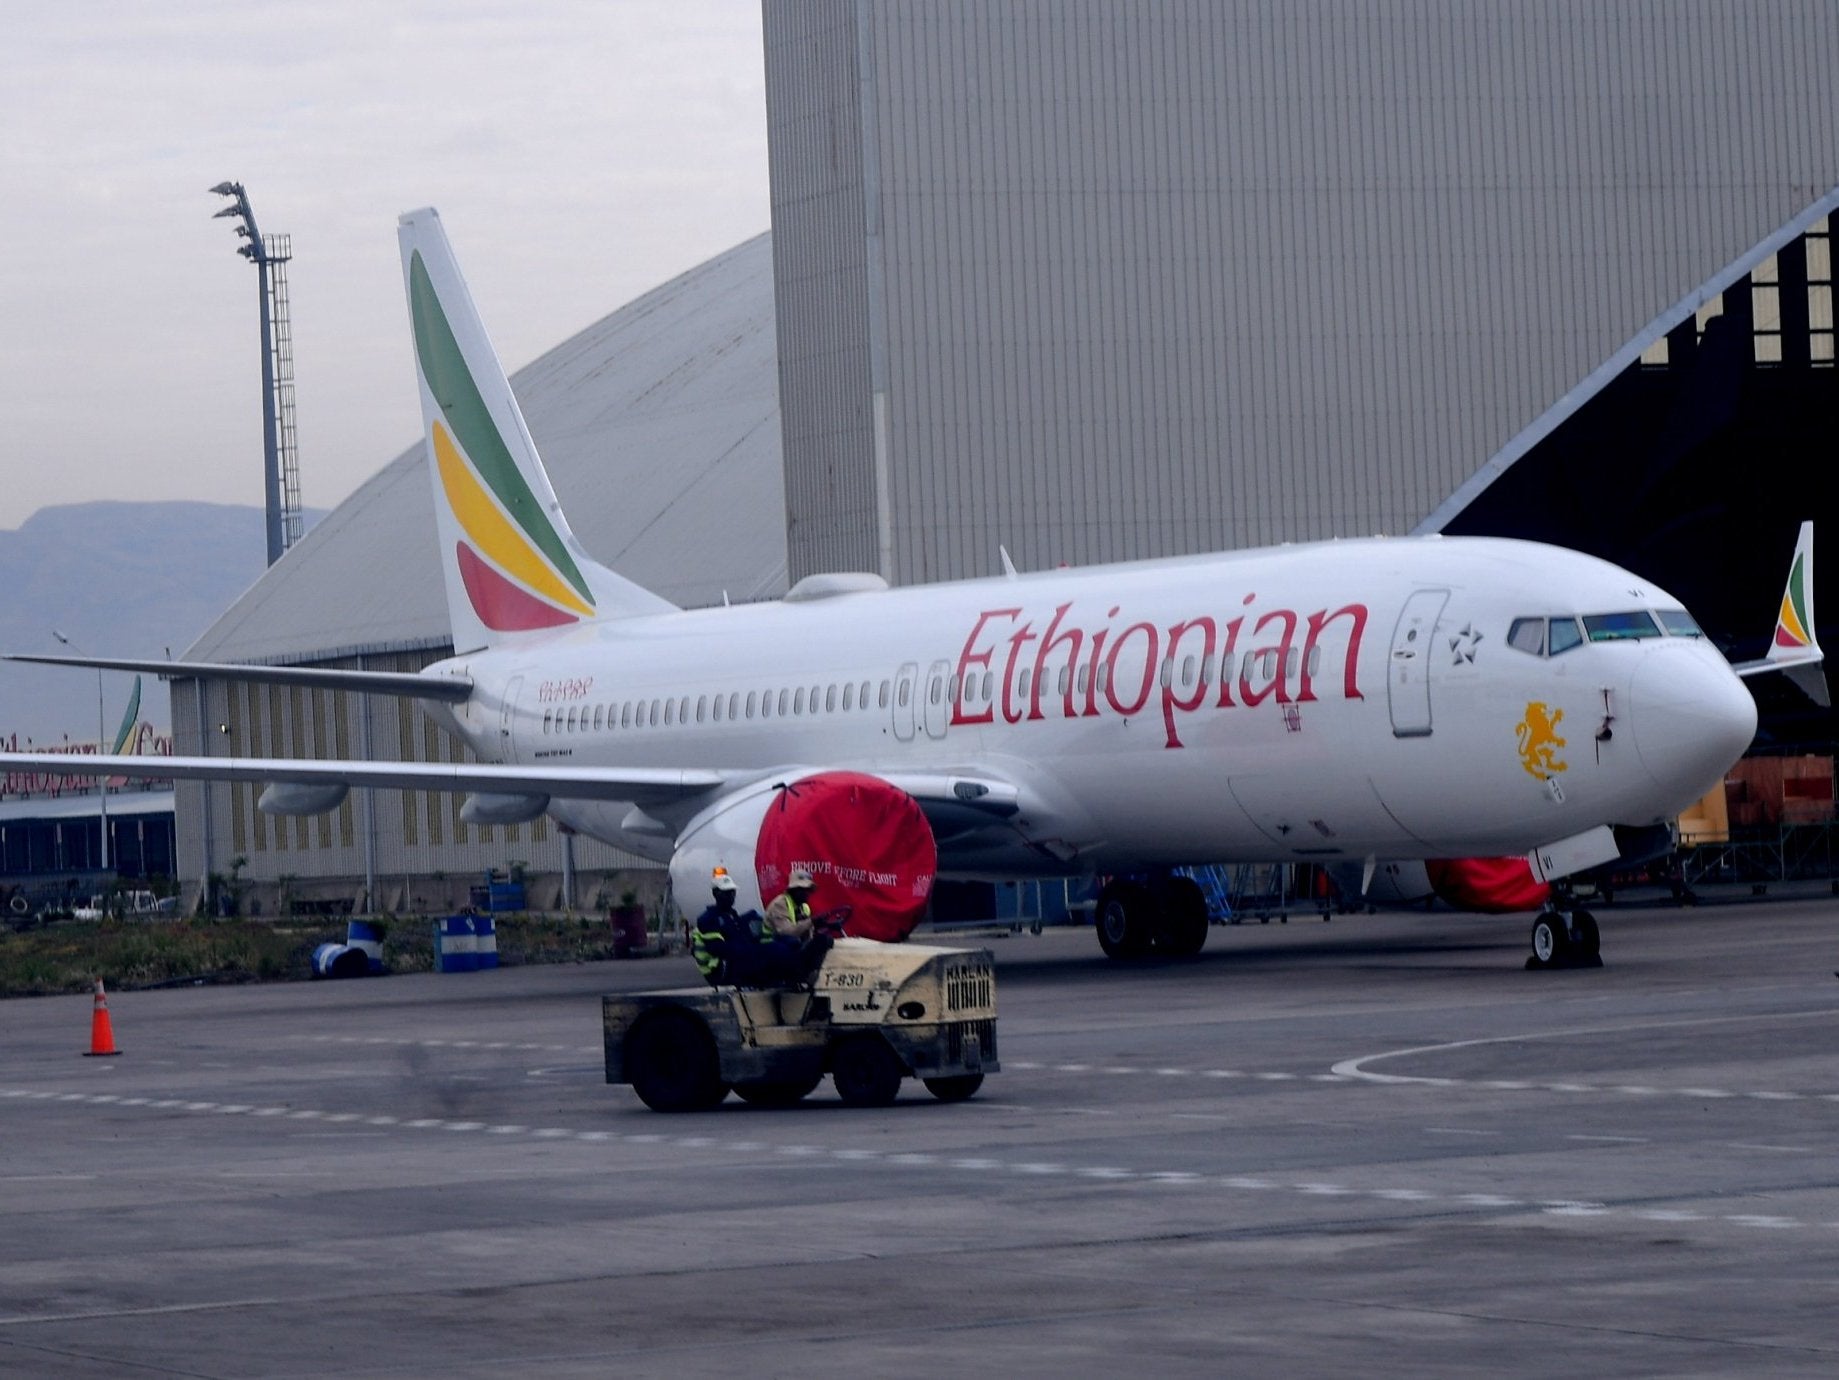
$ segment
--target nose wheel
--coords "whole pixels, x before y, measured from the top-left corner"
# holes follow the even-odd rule
[[[1587,909],[1549,910],[1540,914],[1535,921],[1531,933],[1531,955],[1527,961],[1527,968],[1592,967],[1601,966],[1599,929],[1593,915]]]

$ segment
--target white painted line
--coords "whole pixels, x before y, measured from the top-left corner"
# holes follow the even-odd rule
[[[138,1308],[55,1313],[0,1315],[0,1326],[12,1326],[28,1324],[77,1322],[118,1318],[152,1316],[253,1307],[270,1307],[287,1301],[280,1298],[260,1297]]]
[[[1472,1137],[1479,1138],[1494,1138],[1503,1135],[1501,1131],[1458,1128],[1434,1127],[1424,1127],[1425,1132],[1429,1134]]]
[[[886,1163],[907,1166],[931,1166],[976,1173],[1006,1172],[1022,1176],[1072,1178],[1108,1182],[1135,1182],[1172,1187],[1213,1186],[1246,1191],[1279,1191],[1314,1197],[1362,1197],[1393,1203],[1447,1203],[1473,1209],[1509,1210],[1530,1208],[1550,1217],[1593,1218],[1602,1217],[1665,1223],[1724,1222],[1734,1226],[1786,1231],[1811,1225],[1839,1229],[1839,1222],[1808,1222],[1791,1216],[1741,1213],[1718,1216],[1681,1209],[1618,1207],[1588,1200],[1522,1200],[1494,1193],[1447,1194],[1414,1187],[1361,1187],[1321,1181],[1280,1182],[1255,1175],[1205,1176],[1189,1171],[1134,1169],[1117,1166],[1070,1166],[1061,1162],[1019,1161],[979,1156],[948,1158],[917,1152],[892,1154],[869,1148],[797,1144],[778,1146],[755,1140],[727,1140],[719,1136],[608,1132],[433,1119],[402,1120],[387,1116],[364,1117],[359,1113],[174,1100],[164,1105],[220,1115],[239,1114],[344,1123],[360,1120],[379,1126],[398,1125],[406,1129],[438,1128],[459,1133],[515,1134],[588,1143],[625,1142],[713,1150],[725,1154],[769,1152],[784,1156],[825,1159],[841,1164]],[[1,1177],[0,1182],[90,1179],[92,1175],[51,1174]],[[1569,1140],[1640,1144],[1640,1138],[1575,1134]],[[1814,1153],[1805,1147],[1736,1145],[1732,1148]],[[0,1089],[0,1096],[41,1096],[28,1090]],[[178,1308],[134,1311],[190,1311],[192,1306]],[[1428,1128],[1461,1134],[1462,1129]]]
[[[1630,1136],[1579,1134],[1571,1134],[1564,1137],[1568,1140],[1584,1142],[1594,1142],[1624,1144],[1643,1144],[1650,1143],[1649,1138]]]
[[[1803,1154],[1814,1153],[1811,1148],[1802,1146],[1750,1143],[1728,1143],[1728,1148],[1740,1150],[1776,1153]]]

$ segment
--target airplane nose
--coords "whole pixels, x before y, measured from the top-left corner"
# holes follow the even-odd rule
[[[1634,673],[1629,716],[1640,761],[1652,779],[1682,807],[1708,791],[1752,743],[1758,722],[1754,697],[1724,661],[1707,647],[1693,645],[1658,648],[1649,652]]]

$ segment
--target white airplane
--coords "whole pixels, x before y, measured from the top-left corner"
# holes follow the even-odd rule
[[[1111,955],[1198,952],[1208,932],[1205,900],[1177,866],[1237,861],[1357,861],[1370,878],[1377,860],[1526,853],[1553,880],[1618,857],[1617,832],[1661,827],[1711,786],[1752,741],[1757,711],[1738,674],[1781,669],[1818,673],[1811,604],[1811,530],[1804,526],[1775,644],[1764,661],[1732,669],[1676,599],[1631,572],[1573,551],[1515,540],[1435,538],[1355,540],[1016,574],[895,590],[861,573],[809,576],[776,603],[682,611],[593,560],[569,528],[434,210],[405,214],[399,226],[455,655],[415,675],[192,663],[182,673],[414,697],[472,750],[479,763],[0,755],[4,768],[267,783],[262,808],[284,814],[334,809],[351,786],[467,792],[464,817],[489,824],[549,816],[669,866],[678,896],[701,896],[715,862],[734,872],[744,905],[759,903],[750,857],[764,819],[788,783],[840,769],[876,777],[916,800],[936,839],[939,875],[972,878],[1121,874],[1099,896],[1099,940]],[[1546,915],[1546,958],[1567,944],[1594,949],[1595,925]],[[22,655],[15,659],[173,674],[173,663]]]

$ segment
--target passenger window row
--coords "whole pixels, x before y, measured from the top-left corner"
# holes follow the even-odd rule
[[[794,687],[722,694],[642,699],[544,710],[541,730],[544,734],[616,731],[665,726],[836,713],[852,713],[889,706],[894,683],[883,679],[877,689],[873,681]]]

